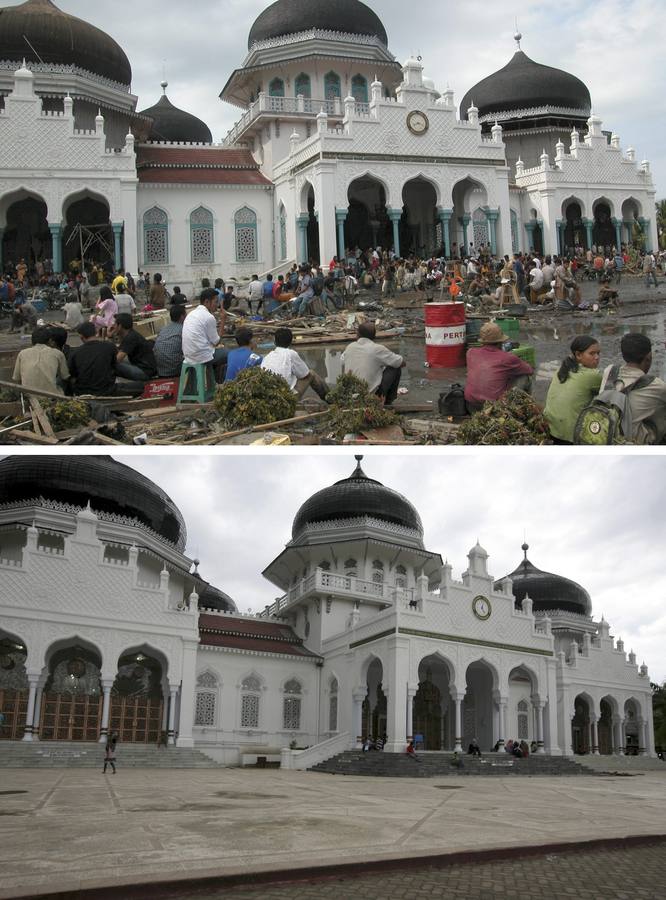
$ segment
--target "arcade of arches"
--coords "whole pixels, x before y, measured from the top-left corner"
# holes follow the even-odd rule
[[[121,655],[114,679],[103,679],[101,670],[102,662],[98,650],[81,642],[74,641],[49,652],[46,664],[39,679],[28,677],[25,666],[27,651],[25,644],[13,636],[5,635],[0,640],[0,710],[5,718],[0,730],[0,739],[81,742],[104,741],[107,735],[115,733],[123,743],[156,743],[166,736],[170,744],[175,742],[176,691],[170,691],[165,680],[166,660],[146,647],[128,650]]]
[[[611,203],[605,198],[597,198],[592,205],[592,218],[586,217],[582,202],[573,196],[564,202],[562,212],[562,219],[558,221],[558,240],[560,252],[573,256],[576,247],[581,247],[586,250],[598,247],[608,254],[612,247],[620,248],[624,244],[640,244],[645,231],[646,221],[640,214],[640,206],[636,200],[629,198],[623,202],[619,218],[614,214]]]

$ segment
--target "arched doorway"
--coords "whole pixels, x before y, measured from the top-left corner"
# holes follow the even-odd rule
[[[40,197],[25,191],[21,191],[2,201],[2,205],[7,211],[3,218],[0,211],[0,226],[4,227],[1,258],[4,267],[11,263],[14,269],[22,258],[31,272],[37,263],[52,259],[52,241],[47,218],[48,212],[46,202]]]
[[[95,648],[78,641],[54,650],[47,658],[47,677],[42,698],[39,736],[42,741],[97,741],[99,737],[102,711],[101,670],[101,656]]]
[[[640,708],[636,700],[632,698],[626,701],[624,707],[624,749],[625,755],[638,755],[641,747],[639,728]]]
[[[622,204],[622,217],[623,231],[627,245],[642,245],[642,240],[643,232],[638,220],[641,215],[641,204],[634,198],[627,198]]]
[[[28,685],[25,666],[28,651],[25,644],[20,638],[0,631],[0,710],[4,716],[4,721],[0,728],[0,740],[21,740],[25,731],[28,699]]]
[[[615,228],[612,222],[612,216],[610,203],[603,198],[594,202],[593,209],[593,214],[594,218],[593,227],[593,244],[609,255],[612,248],[616,242],[616,237]]]
[[[307,230],[307,261],[316,265],[320,263],[319,225],[315,205],[315,196],[313,187],[310,185],[307,195],[307,213],[308,217]]]
[[[407,182],[403,188],[403,214],[400,224],[400,255],[404,257],[414,255],[424,258],[431,256],[437,252],[441,244],[441,233],[438,241],[437,193],[433,185],[424,178],[418,177]]]
[[[484,208],[488,206],[488,198],[486,188],[478,181],[469,176],[453,185],[452,198],[454,214],[450,222],[451,253],[453,257],[462,257],[475,251],[473,225],[473,211],[479,208]]]
[[[386,204],[386,192],[382,183],[370,176],[363,176],[350,183],[348,191],[349,210],[345,226],[345,243],[351,250],[357,247],[363,250],[379,247],[386,248],[393,246],[392,226],[388,216]]]
[[[383,668],[381,660],[374,658],[368,667],[366,682],[367,682],[367,694],[362,705],[362,737],[382,737],[386,735],[387,721],[387,698],[382,688]]]
[[[151,649],[143,647],[125,652],[119,659],[117,676],[112,687],[109,726],[109,734],[117,734],[121,743],[157,743],[163,730],[164,698],[162,686],[166,668],[165,662]]]
[[[590,731],[591,719],[590,712],[591,706],[589,700],[586,696],[581,694],[576,697],[574,703],[574,715],[572,719],[572,749],[574,754],[588,754],[592,752],[591,736]]]
[[[576,200],[565,201],[563,212],[565,221],[563,254],[568,256],[573,257],[576,247],[581,247],[588,250],[586,232],[582,219],[583,217],[581,204]]]
[[[614,740],[614,727],[613,729],[616,705],[614,700],[609,697],[604,697],[600,702],[600,716],[598,722],[598,744],[600,754],[607,755],[612,755],[615,749]]]
[[[115,270],[114,236],[110,219],[110,210],[108,202],[103,198],[86,192],[71,197],[65,209],[65,226],[63,230],[63,267],[67,270],[81,271],[87,264],[95,263],[108,271]]]
[[[450,673],[447,664],[439,657],[433,655],[423,659],[419,666],[419,686],[413,701],[412,726],[413,736],[419,735],[423,737],[423,749],[436,751],[452,748],[454,741],[454,717],[451,712],[450,681]]]
[[[493,691],[496,681],[495,675],[489,665],[483,661],[476,661],[469,666],[466,673],[466,691],[462,707],[462,740],[463,750],[468,747],[473,738],[476,738],[482,750],[490,750],[494,745],[496,739],[493,731],[494,711]]]
[[[537,740],[537,735],[532,696],[537,690],[536,679],[530,671],[523,666],[518,666],[510,672],[508,681],[509,687],[508,720],[506,724],[507,732],[506,739],[524,740],[530,743]]]

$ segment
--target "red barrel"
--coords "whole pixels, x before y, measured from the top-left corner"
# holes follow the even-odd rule
[[[425,304],[426,356],[428,365],[433,368],[455,368],[464,367],[466,363],[465,345],[466,341],[466,326],[465,305],[461,302],[429,303]]]

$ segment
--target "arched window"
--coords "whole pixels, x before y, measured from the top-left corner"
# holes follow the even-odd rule
[[[368,103],[368,86],[367,79],[363,76],[359,74],[353,76],[351,84],[351,94],[358,103]]]
[[[256,213],[248,207],[244,207],[235,214],[235,230],[236,258],[238,262],[258,261],[257,246],[257,220]]]
[[[279,78],[274,78],[269,85],[269,96],[274,97],[279,97],[283,98],[285,95],[285,85],[283,80]]]
[[[345,575],[348,577],[357,577],[358,571],[358,567],[357,560],[349,558],[345,563]]]
[[[407,584],[406,574],[407,576],[406,568],[399,564],[396,568],[396,577],[395,582],[397,587],[402,588],[406,588]]]
[[[153,207],[144,214],[143,221],[144,243],[144,263],[151,266],[168,264],[169,260],[168,223],[168,217],[165,211],[157,207]]]
[[[191,250],[192,263],[214,263],[214,221],[212,212],[202,206],[191,213],[190,218]]]
[[[291,679],[284,685],[284,694],[286,695],[283,701],[283,729],[289,731],[296,731],[300,730],[301,724],[301,699],[302,687],[299,681],[295,679]]]
[[[280,249],[280,259],[284,261],[287,257],[287,221],[285,207],[281,204],[279,214],[279,227]]]
[[[518,739],[527,741],[529,733],[529,720],[528,716],[529,708],[528,704],[526,700],[522,700],[517,704],[518,720]]]
[[[520,251],[518,221],[517,215],[515,211],[511,210],[510,214],[512,249],[513,253],[517,253]]]
[[[488,247],[489,239],[489,235],[487,219],[485,213],[481,208],[477,208],[474,212],[472,217],[473,227],[473,236],[474,246],[477,250],[483,245]]]
[[[338,730],[338,683],[337,679],[333,678],[330,683],[329,695],[329,726],[328,730],[332,732]]]
[[[241,728],[259,728],[260,701],[261,683],[257,676],[252,675],[245,678],[241,685],[242,696],[241,701]]]
[[[382,583],[384,580],[384,564],[379,560],[374,560],[372,565],[373,571],[372,577],[372,581],[376,583]]]
[[[336,98],[341,98],[341,83],[340,76],[331,71],[325,75],[324,83],[325,87],[325,100],[333,100]]]
[[[300,95],[307,99],[311,99],[311,81],[310,76],[304,73],[300,73],[295,80],[295,93],[297,97]]]
[[[199,726],[209,727],[215,725],[216,715],[216,706],[218,682],[214,674],[209,672],[205,672],[197,677],[197,686],[195,708],[195,716],[194,725]]]

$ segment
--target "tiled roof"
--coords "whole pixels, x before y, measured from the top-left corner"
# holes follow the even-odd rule
[[[210,148],[203,146],[190,146],[174,147],[151,145],[140,145],[137,150],[137,171],[140,182],[165,183],[241,184],[254,185],[271,185],[270,181],[259,171],[259,167],[249,150]]]
[[[215,616],[202,613],[199,620],[199,628],[202,645],[222,647],[244,650],[314,658],[319,658],[306,648],[291,627],[281,623],[257,619],[248,619],[225,616]]]

